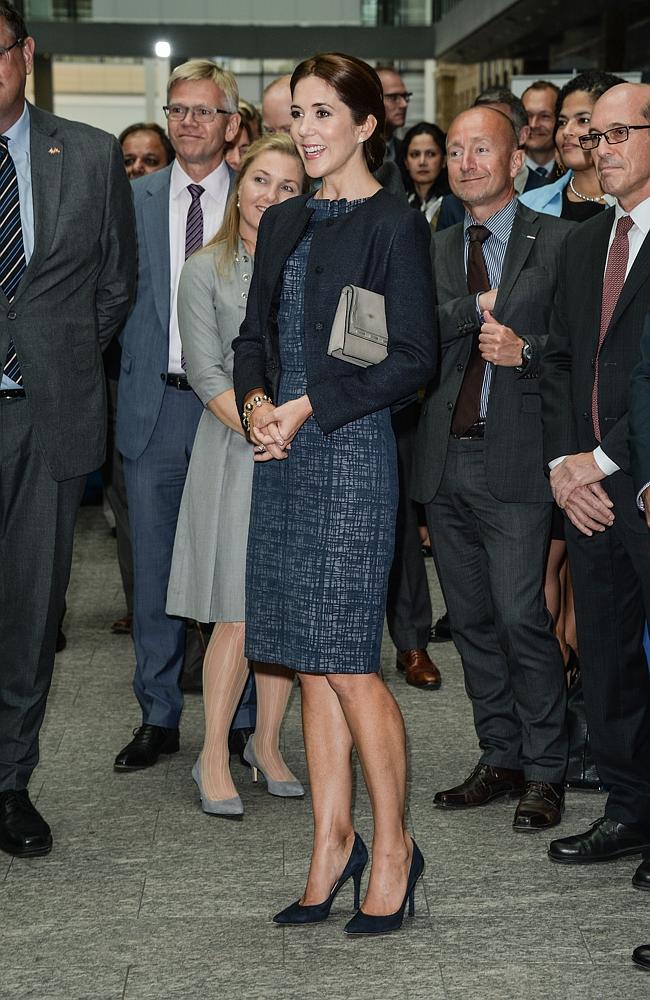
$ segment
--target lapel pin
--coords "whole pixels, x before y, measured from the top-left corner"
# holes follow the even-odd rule
[[[48,151],[51,156],[58,155],[61,151],[59,147],[55,146],[51,146]]]
[[[526,238],[527,238],[531,240],[535,240],[537,236],[526,234]]]

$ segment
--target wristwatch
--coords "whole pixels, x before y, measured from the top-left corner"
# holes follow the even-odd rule
[[[522,358],[521,365],[517,367],[523,369],[532,359],[533,353],[532,348],[529,342],[524,338],[520,338],[523,342],[522,352],[521,350]]]

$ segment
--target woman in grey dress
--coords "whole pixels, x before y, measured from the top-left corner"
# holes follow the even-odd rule
[[[324,921],[341,886],[352,878],[358,907],[360,879],[369,854],[351,822],[352,748],[356,748],[371,801],[374,823],[372,870],[363,906],[345,928],[349,934],[381,933],[398,929],[423,869],[423,857],[404,828],[406,763],[404,725],[399,708],[378,674],[388,574],[392,560],[397,498],[397,468],[389,405],[414,392],[435,373],[437,355],[428,226],[421,215],[383,190],[371,173],[383,160],[383,103],[380,79],[368,65],[350,56],[329,53],[300,63],[292,76],[292,135],[310,177],[323,179],[318,193],[271,209],[262,222],[255,273],[244,324],[235,345],[235,387],[244,423],[256,448],[247,565],[246,651],[249,657],[292,667],[300,674],[305,741],[314,815],[314,843],[307,885],[301,898],[273,918],[279,924]],[[342,287],[348,283],[383,294],[389,335],[388,358],[373,367],[359,368],[327,355],[329,334]]]
[[[244,652],[244,579],[252,474],[251,447],[243,435],[233,392],[231,343],[243,318],[253,265],[257,231],[262,214],[270,206],[296,196],[303,190],[305,176],[301,161],[290,138],[282,135],[259,139],[246,154],[220,230],[210,244],[189,259],[182,272],[178,296],[178,315],[188,379],[206,407],[198,426],[178,520],[168,594],[167,613],[216,623],[204,660],[203,685],[206,728],[203,750],[193,769],[205,813],[238,818],[244,811],[229,770],[227,735],[249,672]],[[256,730],[244,752],[245,758],[265,775],[269,792],[286,797],[302,795],[304,790],[285,765],[279,750],[279,731],[294,675],[282,667],[254,664],[258,706]]]

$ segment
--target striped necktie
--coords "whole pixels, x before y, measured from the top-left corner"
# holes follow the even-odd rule
[[[204,190],[203,186],[196,184],[190,184],[187,188],[192,200],[188,210],[186,226],[185,255],[186,260],[197,250],[201,248],[203,244],[203,214],[200,200]]]
[[[0,135],[0,288],[10,303],[13,299],[26,266],[20,212],[20,204],[16,170],[8,149],[9,138]],[[3,366],[3,373],[17,384],[22,384],[22,375],[13,341],[10,337],[7,357]]]

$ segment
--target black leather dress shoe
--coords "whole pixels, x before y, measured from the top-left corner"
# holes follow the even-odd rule
[[[644,859],[638,867],[632,879],[632,884],[634,888],[641,890],[650,890],[650,854],[644,857]]]
[[[553,861],[566,864],[585,864],[610,861],[622,856],[638,854],[650,849],[649,837],[639,831],[607,817],[602,817],[591,825],[590,829],[584,833],[553,841],[549,844],[548,856]]]
[[[431,630],[430,639],[431,643],[450,641],[452,637],[449,622],[449,616],[447,610],[435,623]]]
[[[248,728],[242,728],[240,729],[230,729],[228,737],[228,747],[230,755],[238,757],[243,766],[250,768],[250,765],[244,757],[244,751],[249,738],[254,733],[254,729]]]
[[[171,754],[179,751],[179,728],[170,729],[149,724],[145,724],[134,731],[134,739],[122,749],[115,759],[114,769],[121,772],[138,770],[153,766],[161,754]]]
[[[521,796],[525,789],[523,772],[519,770],[496,768],[480,762],[465,781],[459,785],[447,790],[436,793],[433,803],[440,808],[461,809],[484,805],[496,798],[507,796]]]
[[[52,849],[52,838],[50,828],[30,800],[27,789],[19,790],[9,790],[0,793],[0,848],[13,856],[26,858],[47,855]]]
[[[650,945],[642,945],[634,949],[632,956],[632,960],[639,966],[650,971]]]
[[[525,791],[517,806],[513,822],[513,830],[520,832],[534,832],[544,830],[559,824],[561,820],[564,803],[564,789],[562,784],[548,783],[540,781],[527,781]]]

